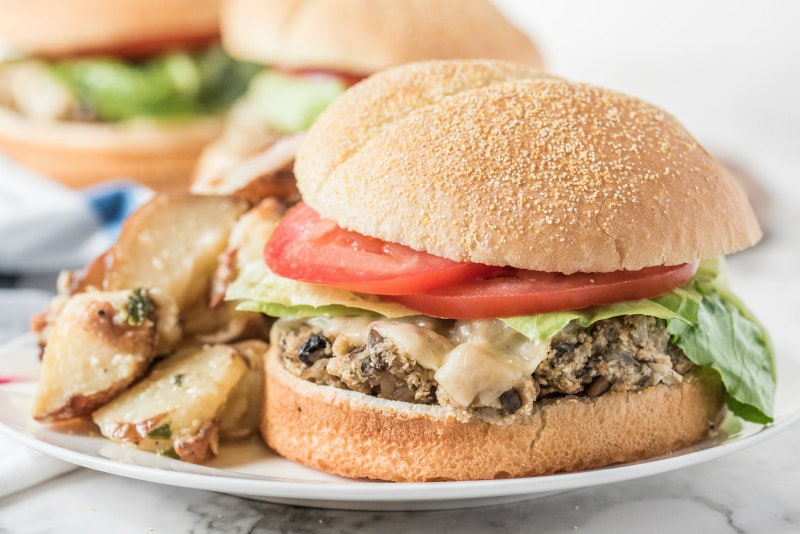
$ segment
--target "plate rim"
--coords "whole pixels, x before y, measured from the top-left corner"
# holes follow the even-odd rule
[[[39,439],[0,420],[0,433],[34,450],[69,463],[114,475],[167,485],[258,497],[270,497],[311,501],[396,502],[410,502],[430,499],[425,490],[435,489],[441,500],[457,500],[539,494],[583,488],[646,477],[694,465],[732,454],[773,437],[800,420],[800,410],[752,433],[699,450],[674,454],[629,464],[610,466],[593,470],[522,478],[491,480],[399,483],[376,481],[350,480],[334,481],[273,479],[216,468],[206,468],[222,474],[207,474],[179,471],[139,465],[68,449]],[[121,447],[125,446],[109,442],[112,446]],[[99,436],[90,439],[106,439]]]
[[[443,503],[529,496],[565,491],[636,479],[668,472],[730,455],[778,435],[800,419],[800,407],[781,415],[767,427],[749,424],[747,433],[735,435],[721,442],[696,449],[697,445],[654,458],[585,471],[519,478],[469,481],[419,482],[393,482],[343,479],[339,480],[306,480],[264,476],[222,468],[192,465],[192,470],[209,470],[207,474],[171,468],[186,463],[164,458],[164,468],[131,463],[59,446],[36,437],[29,429],[0,420],[0,433],[36,451],[75,465],[118,476],[166,485],[219,492],[256,498],[281,500],[289,503],[322,505],[340,503],[365,504],[412,503],[432,500]],[[0,346],[0,364],[9,352],[21,350],[31,351],[34,338],[28,333]],[[126,450],[131,449],[98,436],[80,436],[89,439],[103,440],[106,445]],[[0,385],[0,398],[11,395],[27,395]],[[30,423],[36,423],[28,414],[24,414]]]

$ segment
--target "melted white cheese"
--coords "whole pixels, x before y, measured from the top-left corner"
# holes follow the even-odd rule
[[[532,374],[546,354],[548,344],[534,342],[498,320],[458,321],[450,325],[442,321],[426,317],[415,317],[376,320],[363,317],[321,317],[310,319],[308,323],[320,329],[325,336],[346,336],[354,345],[366,344],[371,329],[392,341],[402,352],[406,353],[424,368],[433,370],[440,389],[448,394],[454,402],[466,407],[477,401],[482,405],[490,405],[503,393]]]
[[[353,344],[366,344],[369,330],[369,326],[375,319],[367,316],[356,316],[354,317],[318,317],[310,319],[306,322],[312,326],[319,328],[324,336],[329,337],[333,337],[344,336],[349,339],[353,340]]]
[[[479,321],[457,321],[450,338],[457,344],[456,348],[447,355],[443,364],[434,375],[440,387],[457,403],[465,407],[477,400],[479,405],[489,405],[503,393],[533,373],[546,354],[548,344],[535,342],[498,320],[483,320]]]
[[[371,327],[384,337],[392,340],[401,351],[411,355],[418,364],[427,369],[435,370],[441,367],[447,354],[453,350],[453,343],[433,330],[413,324],[386,320],[388,321],[377,321],[371,324]]]
[[[445,391],[456,404],[466,407],[477,400],[479,405],[491,405],[504,392],[512,388],[524,375],[524,368],[520,363],[521,359],[511,357],[493,352],[489,347],[471,343],[465,343],[458,346],[448,354],[445,362],[436,372],[434,376],[441,389]]]

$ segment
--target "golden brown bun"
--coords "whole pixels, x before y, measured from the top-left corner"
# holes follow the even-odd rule
[[[706,437],[712,424],[720,421],[724,402],[724,389],[716,373],[690,374],[677,386],[654,386],[638,392],[612,392],[593,398],[568,397],[542,403],[528,423],[503,425],[477,421],[462,424],[448,409],[386,400],[328,386],[320,386],[297,378],[282,367],[277,350],[273,349],[268,356],[266,394],[261,430],[269,446],[289,459],[339,475],[397,481],[467,480],[519,477],[589,469],[656,456],[685,447]]]
[[[129,178],[145,184],[157,190],[187,189],[194,164],[202,148],[220,133],[223,121],[217,117],[197,118],[182,122],[133,121],[115,124],[39,121],[28,119],[10,110],[0,107],[0,151],[21,164],[72,187],[80,187],[115,178]]]
[[[603,272],[682,263],[731,253],[756,243],[762,234],[744,192],[721,165],[670,115],[650,104],[606,89],[559,79],[513,64],[489,61],[454,61],[411,64],[381,72],[343,94],[313,125],[297,157],[295,170],[301,195],[310,206],[349,229],[455,260],[555,272]]]
[[[0,38],[16,49],[34,55],[59,56],[121,50],[132,53],[146,53],[174,45],[205,42],[218,35],[220,0],[71,0],[65,1],[43,0],[3,0],[0,21]]]
[[[312,68],[366,74],[399,64],[427,59],[474,58],[496,58],[536,65],[541,64],[536,48],[526,35],[509,23],[488,0],[338,0],[230,0],[223,5],[222,18],[223,43],[229,52],[243,59],[290,68]]]

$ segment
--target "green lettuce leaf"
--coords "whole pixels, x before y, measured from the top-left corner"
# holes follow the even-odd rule
[[[598,321],[624,315],[648,315],[667,320],[678,320],[688,325],[693,324],[697,321],[697,315],[702,296],[690,287],[683,287],[661,297],[617,303],[605,306],[596,306],[580,309],[501,319],[507,324],[524,335],[536,341],[546,341],[562,330],[573,320],[578,321],[581,326],[588,327]]]
[[[252,80],[247,96],[263,120],[271,126],[285,133],[293,133],[308,129],[320,114],[337,98],[345,91],[346,87],[342,82],[334,78],[314,78],[294,76],[274,71],[265,71]]]
[[[216,45],[206,50],[194,52],[173,52],[136,61],[127,61],[111,57],[90,57],[54,61],[49,65],[53,74],[72,91],[78,99],[99,121],[117,121],[138,117],[176,117],[215,113],[223,110],[246,91],[249,80],[258,70],[257,66],[232,60]]]
[[[417,313],[399,304],[381,301],[378,297],[324,286],[300,282],[281,277],[273,273],[260,261],[253,261],[242,266],[235,281],[229,286],[226,295],[226,300],[239,300],[238,309],[261,312],[271,316],[299,318],[326,314],[335,316],[352,315],[371,313],[391,318],[416,315]]]
[[[689,326],[670,322],[668,328],[673,337],[673,343],[680,347],[693,363],[713,368],[720,374],[728,395],[728,405],[733,413],[746,420],[764,424],[771,422],[776,382],[776,366],[773,346],[765,328],[729,289],[724,265],[718,262],[716,272],[709,269],[699,272],[692,282],[698,292],[702,293],[702,301],[696,322]]]
[[[775,382],[772,352],[768,337],[759,324],[750,320],[731,302],[718,293],[708,293],[702,300],[697,323],[691,327],[683,329],[679,335],[674,336],[673,343],[680,347],[689,359],[696,364],[710,367],[719,372],[729,397],[728,404],[733,412],[744,419],[764,424],[772,421],[771,414],[774,397]]]

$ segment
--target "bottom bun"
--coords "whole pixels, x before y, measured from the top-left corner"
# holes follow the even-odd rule
[[[81,187],[116,178],[132,179],[160,191],[188,188],[193,167],[202,148],[220,133],[223,124],[219,117],[204,117],[178,121],[137,120],[120,123],[62,122],[31,120],[11,110],[0,108],[0,151],[20,164],[72,187]]]
[[[643,459],[676,450],[701,440],[720,422],[724,412],[724,389],[716,372],[693,372],[676,386],[659,385],[635,392],[611,392],[592,398],[571,396],[538,402],[536,411],[527,422],[504,425],[475,420],[466,423],[459,421],[452,410],[437,406],[419,405],[382,399],[351,391],[311,383],[288,373],[281,364],[278,350],[273,348],[267,355],[265,407],[262,417],[261,431],[269,446],[286,458],[329,472],[350,477],[412,482],[512,478],[582,470]]]

